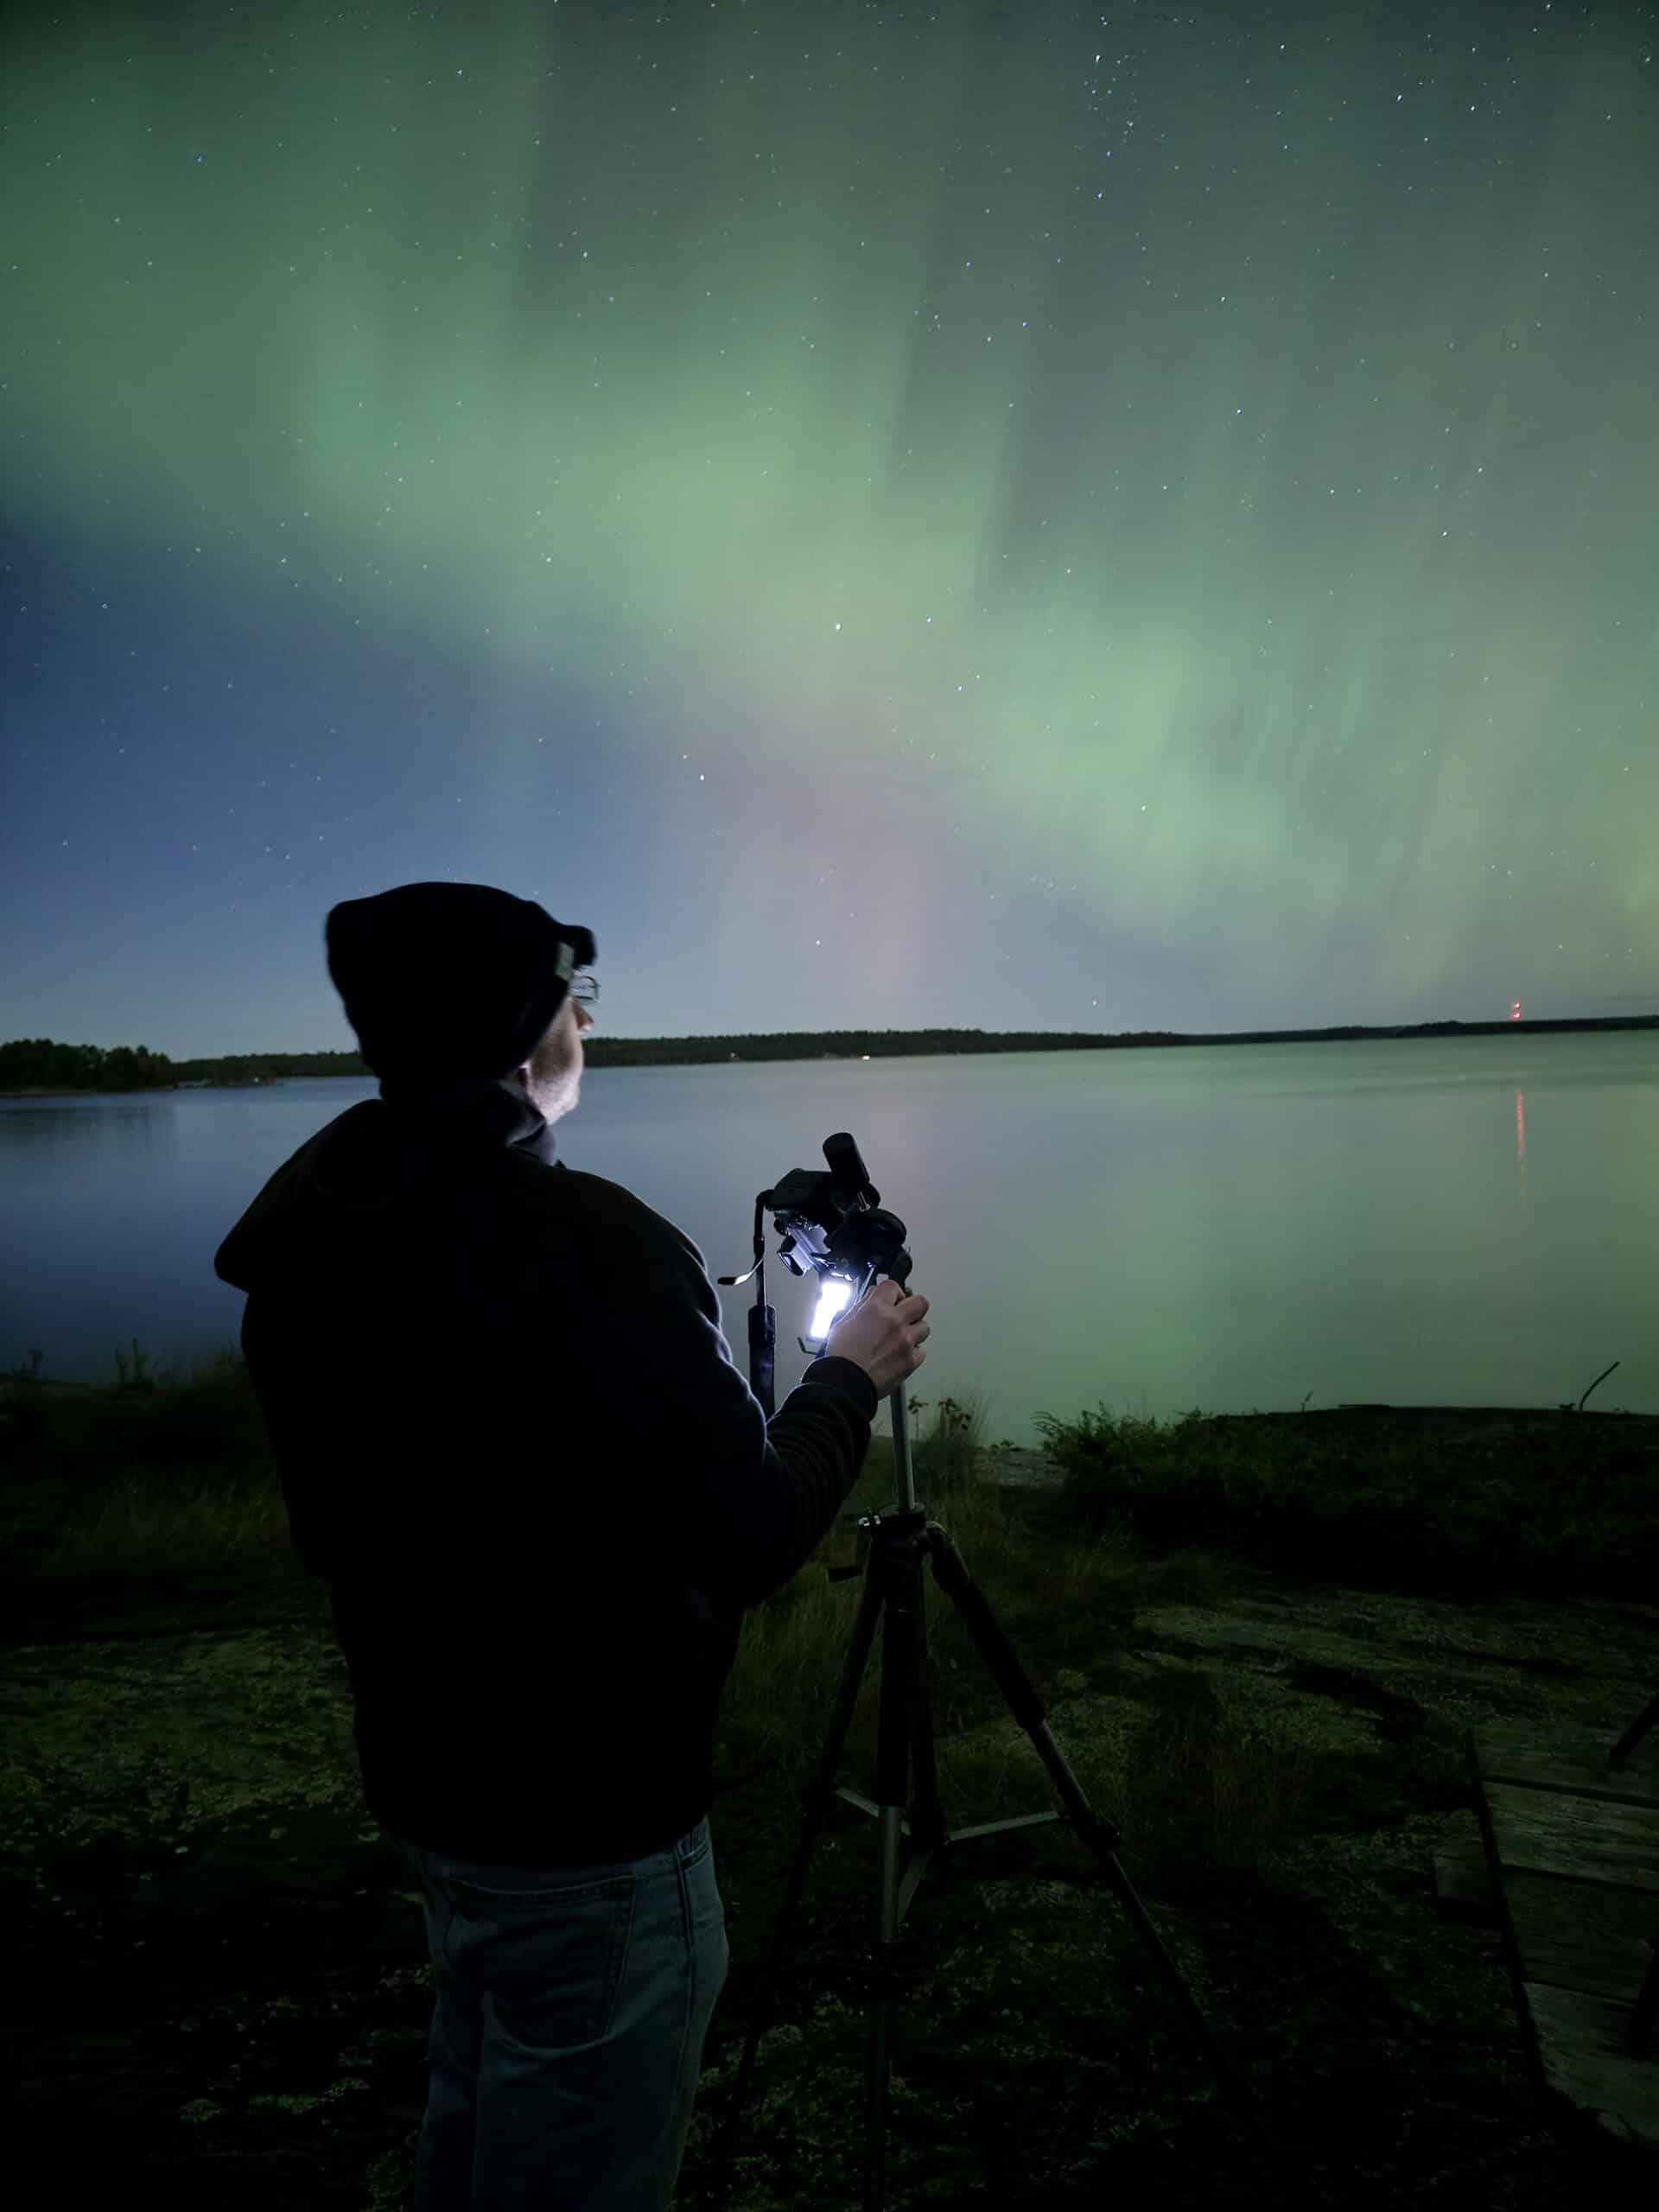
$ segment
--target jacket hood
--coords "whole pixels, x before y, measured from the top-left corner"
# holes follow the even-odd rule
[[[381,1098],[359,1102],[325,1126],[275,1172],[218,1249],[213,1266],[220,1280],[245,1293],[288,1272],[289,1262],[312,1268],[335,1234],[342,1243],[360,1245],[363,1232],[393,1222],[422,1188],[463,1165],[467,1156],[505,1147],[558,1168],[553,1130],[522,1090],[510,1080],[458,1077],[431,1085],[383,1084]]]

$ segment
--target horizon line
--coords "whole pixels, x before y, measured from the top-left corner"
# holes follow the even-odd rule
[[[1565,1023],[1659,1020],[1659,998],[1640,1002],[1641,1009],[1624,1014],[1475,1017],[1441,1016],[1417,1021],[1331,1022],[1296,1024],[1280,1028],[1251,1027],[1229,1031],[1198,1031],[1139,1027],[1114,1031],[1078,1028],[996,1029],[944,1024],[896,1028],[856,1027],[640,1033],[595,1033],[592,1043],[672,1044],[796,1037],[959,1035],[963,1036],[1098,1037],[1105,1040],[1125,1037],[1157,1037],[1193,1041],[1244,1037],[1311,1036],[1342,1029],[1382,1034],[1448,1027],[1521,1031]],[[165,1053],[168,1059],[221,1059],[263,1057],[362,1057],[359,1046],[309,1046],[212,1052]]]

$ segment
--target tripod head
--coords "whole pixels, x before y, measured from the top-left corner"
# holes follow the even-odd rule
[[[804,1352],[821,1346],[836,1319],[861,1296],[878,1274],[905,1284],[912,1263],[904,1247],[905,1225],[895,1215],[880,1209],[880,1194],[869,1180],[856,1144],[850,1134],[839,1132],[823,1141],[828,1172],[792,1170],[760,1201],[772,1211],[784,1263],[797,1276],[818,1274],[820,1294],[811,1327],[800,1343]]]
[[[842,1131],[823,1141],[826,1170],[791,1170],[772,1187],[757,1193],[753,1214],[753,1267],[743,1274],[715,1279],[723,1287],[740,1287],[753,1277],[756,1288],[748,1323],[751,1383],[769,1421],[773,1413],[774,1311],[765,1301],[763,1216],[772,1211],[784,1265],[797,1277],[817,1276],[819,1294],[809,1333],[797,1341],[808,1357],[819,1357],[836,1319],[863,1296],[879,1274],[905,1285],[914,1263],[905,1246],[906,1225],[894,1213],[882,1210],[854,1137]],[[906,1500],[914,1505],[903,1386],[891,1394],[896,1465],[902,1476]]]

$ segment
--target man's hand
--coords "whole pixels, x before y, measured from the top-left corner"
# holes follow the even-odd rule
[[[861,1366],[870,1377],[879,1397],[885,1397],[913,1374],[925,1360],[924,1344],[931,1332],[925,1319],[931,1301],[919,1293],[909,1293],[892,1280],[884,1280],[834,1325],[827,1338],[823,1356],[844,1357]]]

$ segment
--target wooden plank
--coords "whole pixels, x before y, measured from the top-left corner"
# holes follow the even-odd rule
[[[1618,2140],[1649,2150],[1659,2150],[1659,2063],[1652,2056],[1633,2057],[1618,2048],[1629,2024],[1630,2006],[1545,1984],[1525,1984],[1525,1991],[1546,2083]]]
[[[1481,1779],[1567,1789],[1580,1794],[1637,1805],[1659,1806],[1659,1731],[1637,1747],[1625,1768],[1610,1769],[1606,1756],[1634,1714],[1606,1727],[1497,1719],[1482,1725],[1476,1736],[1477,1764]]]
[[[1499,1919],[1533,2070],[1542,2088],[1628,2145],[1659,2151],[1659,2053],[1628,2054],[1622,2047],[1659,1928],[1659,1802],[1649,1760],[1626,1770],[1608,1770],[1605,1753],[1621,1730],[1499,1723],[1466,1737],[1469,1761],[1479,1793],[1483,1841],[1500,1900]]]
[[[1550,1875],[1505,1869],[1503,1882],[1523,1979],[1624,2005],[1627,2016],[1646,1970],[1649,1939],[1659,1936],[1659,1903],[1649,1894],[1593,1884],[1567,1883]]]
[[[1659,1922],[1659,1807],[1567,1795],[1558,1790],[1482,1779],[1502,1874],[1522,1871],[1554,1874],[1580,1882],[1598,1882],[1644,1892],[1650,1898],[1656,1922]]]

